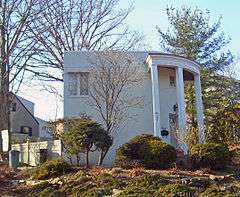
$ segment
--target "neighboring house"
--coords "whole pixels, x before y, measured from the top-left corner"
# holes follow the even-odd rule
[[[10,116],[11,128],[11,132],[19,137],[24,137],[22,138],[29,137],[41,139],[51,138],[50,132],[51,128],[51,125],[46,121],[39,118],[35,117],[34,113],[34,109],[35,105],[34,103],[21,97],[14,94],[11,94],[11,112]]]
[[[39,124],[39,136],[40,138],[44,138],[47,139],[52,138],[52,134],[51,136],[52,131],[52,127],[49,122],[46,121],[36,117],[37,120]]]
[[[201,67],[198,63],[183,57],[175,55],[152,52],[134,52],[135,57],[139,63],[139,69],[147,75],[147,79],[143,79],[143,84],[132,91],[135,95],[144,96],[144,109],[139,109],[138,113],[137,120],[129,121],[127,125],[114,134],[114,143],[105,159],[104,163],[107,165],[111,165],[114,159],[116,150],[120,145],[128,141],[136,135],[144,133],[152,134],[159,137],[164,141],[175,146],[176,146],[176,140],[174,136],[176,129],[183,131],[186,127],[186,116],[184,92],[184,81],[193,80],[195,85],[196,101],[196,108],[200,139],[203,143],[205,139],[204,132],[204,120],[202,98],[200,76],[200,71]],[[81,93],[80,89],[84,89],[88,88],[88,75],[83,75],[88,72],[91,65],[89,58],[93,52],[65,52],[64,59],[64,118],[78,117],[80,113],[85,113],[100,122],[100,118],[97,114],[87,103],[89,98],[85,90],[86,94]]]
[[[11,112],[10,117],[11,127],[11,131],[14,133],[26,134],[26,135],[35,137],[39,137],[39,124],[35,116],[34,115],[34,103],[31,102],[21,97],[12,94],[11,101],[12,99],[11,106]]]

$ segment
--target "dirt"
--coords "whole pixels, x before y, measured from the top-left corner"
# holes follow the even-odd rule
[[[1,187],[0,188],[0,192],[1,196],[7,196],[7,194],[15,189],[16,185],[14,185],[14,181],[12,181],[17,179],[17,173],[13,172],[12,173],[9,167],[7,162],[1,162],[0,165],[0,183]]]

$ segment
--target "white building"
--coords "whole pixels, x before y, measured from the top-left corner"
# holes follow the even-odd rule
[[[136,135],[144,133],[152,134],[159,137],[164,141],[175,146],[176,144],[176,140],[173,133],[176,128],[176,123],[179,131],[185,131],[186,126],[186,105],[184,97],[184,81],[189,80],[194,80],[196,97],[196,107],[199,132],[201,143],[204,142],[204,120],[202,99],[200,75],[200,71],[201,67],[198,63],[183,57],[174,55],[152,52],[134,52],[134,55],[139,62],[139,69],[147,75],[147,77],[140,86],[133,90],[134,94],[144,97],[144,109],[139,109],[137,119],[128,123],[127,125],[114,134],[114,144],[106,157],[104,163],[110,165],[114,159],[116,149],[122,144],[128,141]],[[90,99],[88,95],[80,90],[88,87],[87,83],[88,79],[84,73],[88,72],[91,65],[88,57],[91,56],[91,52],[66,52],[64,58],[64,118],[78,117],[80,113],[85,113],[100,122],[100,119],[96,112],[87,104],[88,99]],[[167,130],[170,133],[163,132]]]

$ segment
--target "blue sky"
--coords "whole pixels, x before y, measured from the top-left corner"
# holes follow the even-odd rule
[[[146,35],[146,39],[150,45],[153,50],[159,50],[159,41],[158,36],[156,30],[156,25],[164,29],[168,28],[168,23],[165,11],[166,5],[171,5],[174,7],[180,8],[182,6],[189,6],[193,8],[197,7],[203,10],[207,8],[210,12],[211,18],[214,22],[222,15],[222,29],[232,40],[229,48],[235,55],[240,54],[240,0],[135,0],[134,2],[135,8],[128,18],[127,21],[131,28],[141,31]],[[121,6],[125,7],[129,4],[130,0],[122,0]]]
[[[126,21],[130,28],[143,32],[145,34],[147,43],[151,46],[150,50],[160,50],[159,45],[159,40],[158,35],[156,29],[156,24],[163,29],[167,29],[168,25],[165,9],[167,5],[171,5],[178,8],[182,6],[190,6],[194,8],[197,6],[201,9],[206,9],[210,10],[211,18],[213,21],[217,20],[219,16],[223,16],[222,23],[222,28],[226,35],[232,38],[229,48],[237,58],[238,55],[240,58],[240,0],[134,0],[135,7],[134,11],[130,14]],[[55,96],[50,94],[43,91],[38,87],[33,87],[22,90],[20,96],[24,97],[35,103],[35,114],[39,117],[47,120],[55,117],[62,117],[63,113],[63,108],[62,101],[55,98]],[[127,0],[121,0],[121,7],[127,7],[131,1]],[[237,65],[240,67],[240,64]]]

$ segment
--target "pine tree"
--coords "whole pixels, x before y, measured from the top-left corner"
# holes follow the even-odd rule
[[[184,7],[177,9],[171,7],[166,9],[167,16],[171,27],[165,32],[158,27],[157,28],[160,38],[160,45],[164,52],[180,55],[198,62],[202,65],[201,77],[203,93],[203,98],[205,110],[205,121],[207,138],[213,140],[212,136],[216,137],[220,140],[225,141],[226,137],[215,136],[214,132],[228,133],[234,131],[230,131],[226,124],[220,124],[215,121],[216,117],[220,115],[231,113],[234,117],[238,117],[238,116],[233,109],[239,99],[239,90],[237,87],[239,83],[235,83],[235,79],[228,78],[221,75],[221,74],[233,61],[233,57],[230,51],[223,52],[223,49],[229,44],[230,40],[221,30],[221,17],[219,17],[217,21],[213,23],[210,22],[210,14],[209,10],[203,11],[197,8],[195,9]],[[191,138],[189,143],[192,144],[197,142],[197,126],[195,106],[194,89],[193,82],[188,80],[185,84],[186,100],[187,106],[186,110],[188,114],[188,122],[192,132],[196,133],[190,133]],[[225,122],[231,120],[217,117],[219,121]],[[232,121],[233,127],[237,127],[236,122]]]

